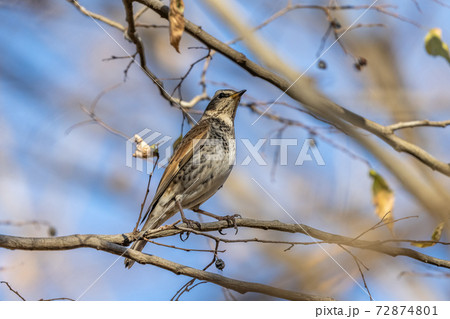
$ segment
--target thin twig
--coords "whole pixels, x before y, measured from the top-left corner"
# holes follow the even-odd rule
[[[134,17],[134,21],[137,22],[137,21],[149,8],[147,6],[143,6],[135,15]]]
[[[40,226],[44,226],[47,227],[47,231],[50,236],[55,236],[57,232],[57,231],[56,227],[51,224],[47,221],[34,220],[28,221],[22,221],[18,222],[10,221],[1,221],[0,219],[0,225],[3,225],[17,227],[22,227],[30,225],[32,225],[39,229]]]
[[[77,301],[71,298],[64,297],[60,297],[58,298],[44,299],[40,299],[37,301],[58,301],[62,300],[73,301]]]
[[[136,23],[136,27],[147,28],[169,28],[169,26],[167,25],[160,25],[150,24]]]
[[[119,23],[99,14],[90,11],[85,8],[78,3],[78,1],[74,0],[66,0],[69,2],[73,4],[79,11],[85,15],[93,18],[109,25],[123,32],[127,29],[124,26]]]
[[[193,62],[183,76],[181,77],[179,82],[175,87],[172,92],[172,95],[174,95],[175,91],[178,90],[180,95],[180,99],[182,98],[181,95],[181,86],[192,70],[198,63],[210,57],[210,49],[207,54]]]
[[[416,121],[402,122],[386,126],[386,129],[390,131],[391,133],[397,130],[403,129],[406,128],[421,127],[425,126],[430,127],[443,127],[450,126],[450,120],[442,121],[417,120]]]
[[[108,131],[114,134],[127,140],[130,138],[122,132],[118,130],[113,128],[107,124],[100,118],[96,114],[95,109],[98,103],[103,96],[107,93],[117,88],[122,83],[119,83],[108,88],[104,90],[97,95],[92,103],[91,102],[90,108],[85,107],[84,105],[80,105],[80,107],[84,112],[90,116],[91,120],[86,120],[75,124],[69,127],[65,132],[66,135],[70,134],[74,129],[86,124],[97,123]]]
[[[409,216],[397,219],[387,222],[384,221],[386,220],[388,215],[392,213],[389,211],[384,215],[382,219],[368,229],[364,231],[354,238],[354,240],[356,240],[360,238],[367,233],[378,228],[392,224],[399,221],[408,219],[412,218],[416,218],[420,217],[416,215],[412,216]]]
[[[26,301],[26,299],[21,296],[17,291],[12,288],[8,282],[4,281],[0,281],[0,283],[6,284],[10,291],[11,291],[15,294],[20,298],[23,300],[21,301]]]
[[[181,287],[172,298],[171,300],[175,300],[178,301],[181,296],[185,293],[190,291],[194,288],[200,284],[205,283],[207,282],[203,281],[202,281],[194,285],[196,278],[193,278]],[[207,270],[216,260],[219,246],[219,241],[216,240],[216,244],[215,247],[212,261],[203,268],[203,271]]]
[[[133,233],[137,232],[138,227],[141,221],[143,210],[145,206],[146,201],[149,193],[149,189],[151,181],[153,175],[159,159],[159,155],[157,152],[156,156],[156,160],[153,166],[152,172],[149,175],[148,182],[147,186],[146,191],[143,202],[141,204],[139,216],[135,227],[133,231]]]
[[[186,248],[160,243],[157,242],[152,240],[146,239],[144,239],[148,242],[157,245],[169,248],[171,248],[184,251],[187,252],[203,252],[214,253],[217,251],[206,249],[202,249]],[[219,250],[217,252],[223,253],[227,250]]]
[[[316,136],[334,148],[342,152],[352,158],[362,162],[370,168],[373,166],[366,159],[339,145],[335,143],[332,139],[328,138],[319,132],[315,129],[304,124],[300,122],[289,118],[285,118],[274,114],[270,112],[265,112],[260,110],[252,103],[248,104],[240,104],[246,106],[254,112],[270,119],[286,125],[292,126],[296,126],[304,129],[310,133],[311,135]]]
[[[23,221],[17,222],[5,220],[0,220],[0,225],[13,226],[17,227],[21,227],[30,225],[39,226],[43,225],[49,227],[54,227],[47,221],[39,220]]]
[[[354,260],[358,268],[364,284],[364,286],[369,296],[371,302],[372,300],[373,302],[373,298],[368,287],[364,274],[361,268],[361,264],[366,270],[370,270],[359,260],[359,258],[354,255],[350,250],[346,248],[341,245],[337,245],[340,247],[349,254],[351,255],[351,256]]]

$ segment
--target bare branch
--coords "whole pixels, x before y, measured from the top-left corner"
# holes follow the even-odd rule
[[[450,126],[450,120],[442,121],[417,120],[416,121],[402,122],[401,122],[387,126],[386,127],[390,132],[394,132],[396,130],[407,128],[422,127],[426,126],[427,127],[443,127]]]
[[[107,124],[99,117],[97,115],[95,110],[101,98],[107,93],[117,88],[121,84],[116,84],[106,89],[99,93],[91,104],[89,109],[83,105],[80,106],[83,111],[92,119],[86,120],[75,124],[68,128],[64,133],[68,135],[73,130],[83,125],[90,124],[98,124],[113,134],[123,138],[127,140],[131,138],[122,132],[112,127]]]
[[[58,298],[44,299],[40,299],[37,301],[59,301],[63,300],[70,301],[77,301],[71,298],[64,297],[60,297]]]
[[[156,241],[145,239],[148,242],[156,245],[174,249],[181,250],[187,252],[202,252],[215,253],[215,251],[210,249],[199,249],[189,248],[179,247],[174,245],[170,245],[156,242]],[[217,250],[217,252],[225,253],[225,250]]]
[[[104,251],[117,255],[132,259],[142,264],[150,264],[167,270],[179,275],[183,275],[201,280],[207,281],[236,291],[243,294],[249,292],[256,292],[279,298],[291,300],[333,300],[328,297],[323,297],[296,292],[278,288],[262,284],[237,280],[177,263],[152,255],[145,254],[134,250],[130,250],[118,243],[124,244],[130,240],[131,236],[129,234],[111,235],[110,236],[98,235],[76,235],[52,238],[29,238],[0,235],[0,247],[11,249],[36,250],[65,250],[86,247]]]
[[[144,6],[135,14],[134,19],[134,21],[137,21],[148,9],[148,7]]]
[[[255,103],[241,103],[241,105],[246,106],[255,113],[270,119],[289,126],[295,126],[300,127],[308,131],[311,135],[316,136],[334,148],[346,154],[350,157],[354,159],[362,162],[370,168],[371,167],[370,163],[366,159],[343,147],[335,143],[332,139],[328,138],[322,134],[320,134],[317,130],[310,127],[296,120],[279,116],[274,114],[270,112],[266,112],[262,111],[257,108]]]
[[[109,19],[106,17],[88,10],[79,4],[78,1],[74,0],[66,0],[71,3],[82,13],[87,16],[105,23],[123,32],[127,29],[124,26],[117,22]]]
[[[37,220],[23,221],[17,222],[6,220],[0,220],[0,225],[13,226],[18,227],[29,226],[27,225],[41,226],[41,225],[51,228],[49,227],[54,227],[50,222],[42,220]]]
[[[329,18],[330,14],[330,11],[339,11],[352,9],[353,10],[363,10],[367,9],[372,10],[383,9],[395,6],[388,5],[372,6],[366,5],[352,6],[348,5],[338,6],[330,6],[312,5],[294,4],[288,3],[286,6],[277,12],[257,26],[252,28],[250,32],[254,32],[261,29],[277,19],[292,11],[300,9],[307,9],[320,10],[324,12]],[[228,44],[233,44],[241,41],[244,37],[239,37],[234,40]],[[365,25],[369,27],[376,26],[383,26],[379,24],[374,24],[370,25]],[[352,29],[364,26],[360,24],[359,25],[352,27]]]
[[[354,255],[350,250],[346,248],[341,245],[338,245],[351,256],[355,262],[357,266],[363,281],[364,285],[365,288],[371,301],[373,301],[373,298],[368,287],[364,274],[363,270],[361,268],[361,264],[367,271],[368,269],[357,256]]]
[[[140,224],[142,215],[149,192],[149,189],[151,181],[152,178],[156,167],[159,160],[159,154],[157,154],[155,163],[153,164],[153,168],[151,173],[149,175],[146,191],[143,201],[141,204],[139,216],[134,229],[133,232],[133,233],[137,232],[139,225]]]
[[[405,248],[401,247],[384,245],[384,241],[376,241],[356,240],[353,238],[325,232],[303,224],[287,224],[276,220],[272,221],[265,221],[245,218],[243,219],[236,219],[236,223],[238,227],[245,227],[293,233],[300,233],[320,240],[324,243],[333,244],[341,244],[347,246],[374,251],[394,257],[399,256],[405,256],[428,264],[432,264],[441,267],[450,268],[450,261],[437,258],[424,254],[409,248]],[[201,229],[202,233],[212,231],[233,227],[228,225],[227,221],[217,221],[219,222],[205,223],[201,224]],[[171,236],[176,235],[185,230],[185,223],[178,226],[184,230],[176,229],[146,233],[146,238],[157,238],[163,236]]]
[[[7,286],[10,290],[11,291],[15,294],[20,298],[23,300],[21,301],[26,301],[26,299],[21,296],[17,291],[12,288],[8,282],[4,281],[0,281],[0,283],[2,283],[6,285],[7,285]]]
[[[450,261],[430,256],[419,252],[413,249],[386,245],[385,242],[411,242],[411,240],[377,240],[379,241],[356,240],[352,237],[342,236],[322,231],[304,224],[293,224],[283,223],[277,220],[269,221],[243,218],[235,220],[238,227],[245,227],[266,230],[271,230],[290,233],[300,233],[320,240],[324,243],[331,244],[336,244],[374,251],[394,257],[401,256],[411,258],[424,263],[450,269]],[[91,247],[95,248],[89,240],[100,241],[116,245],[128,245],[137,238],[135,234],[131,233],[114,235],[76,235],[48,238],[30,238],[0,235],[0,247],[10,249],[33,250],[63,250],[74,249],[84,247]],[[215,240],[214,236],[205,233],[234,227],[234,225],[229,225],[227,221],[216,221],[218,222],[201,223],[201,232],[197,229],[188,229],[186,224],[174,225],[167,225],[157,229],[147,231],[143,237],[147,239],[152,239],[177,235],[188,230],[197,233],[201,233],[209,236]],[[116,253],[116,250],[110,252]],[[135,259],[139,262],[140,259]]]

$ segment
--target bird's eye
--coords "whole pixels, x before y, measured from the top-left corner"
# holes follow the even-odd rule
[[[227,94],[223,93],[220,93],[218,96],[219,100],[220,99],[227,97]]]

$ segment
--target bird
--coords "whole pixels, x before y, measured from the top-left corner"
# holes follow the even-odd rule
[[[195,211],[204,212],[198,208],[219,190],[223,185],[231,172],[235,161],[236,149],[234,121],[240,100],[246,90],[236,91],[229,89],[223,89],[215,92],[198,123],[188,131],[176,148],[161,178],[154,197],[143,218],[144,225],[141,230],[141,234],[149,230],[157,228],[179,211],[183,221],[192,227],[193,221],[185,219],[183,209],[191,209]],[[138,251],[142,251],[147,242],[142,239],[137,239],[130,248]],[[126,258],[124,263],[126,268],[131,268],[136,261]],[[207,215],[220,219],[227,219],[235,216],[228,216],[222,217],[207,213]]]

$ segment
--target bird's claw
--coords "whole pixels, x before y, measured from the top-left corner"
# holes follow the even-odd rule
[[[197,221],[196,221],[189,219],[185,218],[181,220],[185,223],[188,228],[195,229],[195,226],[197,226],[200,231],[201,229],[201,224]]]
[[[232,215],[218,216],[219,218],[217,219],[222,220],[226,220],[228,225],[229,226],[233,226],[233,227],[235,230],[235,236],[238,232],[238,229],[236,221],[236,218],[241,218],[243,217],[239,214],[234,214]],[[219,232],[221,232],[220,230]]]

